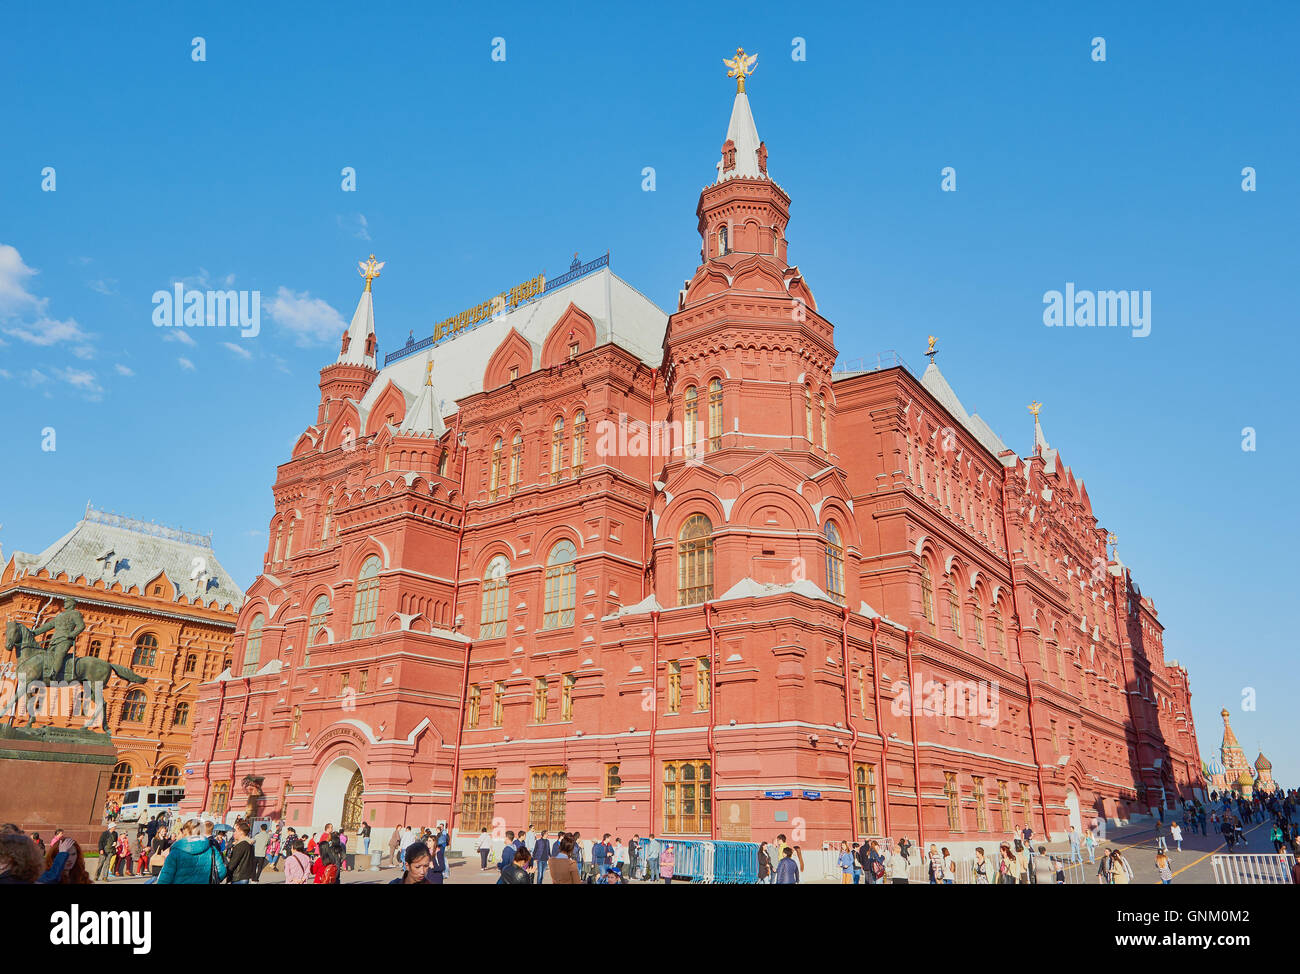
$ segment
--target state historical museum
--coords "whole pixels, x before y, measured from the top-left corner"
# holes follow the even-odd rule
[[[1060,835],[1068,823],[1151,813],[1204,789],[1185,668],[1165,659],[1156,609],[1108,547],[1085,489],[1035,423],[1034,453],[1021,458],[961,403],[933,362],[918,379],[902,362],[837,372],[833,329],[788,253],[789,194],[771,178],[741,76],[715,181],[699,195],[701,260],[669,315],[612,272],[605,257],[549,281],[531,280],[439,324],[433,336],[377,360],[372,284],[382,264],[362,264],[365,288],[336,360],[321,370],[318,411],[277,473],[266,562],[239,614],[232,668],[202,687],[186,779],[188,810],[228,814],[247,792],[258,813],[301,828],[370,822],[380,845],[391,828],[450,820],[464,839],[491,825],[735,840],[796,833],[806,849],[851,835],[905,836],[963,847],[1025,824]]]

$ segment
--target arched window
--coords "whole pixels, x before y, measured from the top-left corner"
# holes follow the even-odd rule
[[[521,432],[516,432],[513,439],[510,461],[509,480],[509,493],[513,494],[518,490],[521,477],[523,457],[523,438]]]
[[[563,539],[553,547],[548,558],[545,579],[544,629],[573,626],[576,600],[576,549],[572,542]]]
[[[331,493],[327,498],[325,513],[323,517],[321,540],[323,542],[327,542],[329,538],[329,533],[332,516],[332,511],[334,502],[334,498]]]
[[[714,378],[709,385],[709,420],[710,450],[715,451],[721,449],[722,425],[723,421],[722,406],[722,383],[720,378]]]
[[[186,657],[184,669],[184,674],[190,674],[196,672],[198,660],[196,654],[188,654]]]
[[[957,590],[957,581],[954,577],[950,582],[948,590],[948,597],[950,620],[950,628],[957,637],[962,637],[962,627],[959,598]]]
[[[806,386],[805,389],[805,415],[806,437],[809,442],[810,446],[814,443],[813,417],[813,402],[811,388]]]
[[[840,533],[834,521],[828,521],[826,527],[826,543],[825,550],[827,591],[835,601],[843,604],[845,599],[843,548]]]
[[[180,769],[175,765],[170,764],[162,768],[158,773],[158,777],[157,784],[162,787],[173,787],[179,785],[180,781]]]
[[[667,834],[710,834],[712,814],[710,764],[706,761],[665,762],[663,792],[663,832]]]
[[[102,647],[100,640],[92,640],[89,645],[88,652],[88,656],[99,658],[101,653]]]
[[[554,419],[551,447],[551,460],[550,481],[553,485],[562,479],[564,440],[564,420],[562,416]]]
[[[684,447],[685,456],[689,458],[694,457],[696,453],[698,418],[698,399],[696,386],[687,386],[684,392],[684,420],[683,425]]]
[[[935,621],[935,611],[933,581],[928,561],[922,558],[921,575],[921,593],[923,616],[933,629]]]
[[[438,463],[437,470],[439,476],[447,477],[450,453],[445,447],[441,452]]]
[[[132,667],[152,667],[156,665],[157,645],[157,640],[155,636],[149,633],[145,633],[138,638],[132,656]]]
[[[380,559],[376,554],[365,559],[359,575],[355,594],[353,619],[350,639],[369,637],[374,634],[378,608]]]
[[[694,514],[686,520],[679,534],[678,555],[679,583],[678,587],[679,605],[700,604],[713,598],[713,551],[712,524],[704,514]]]
[[[241,675],[251,675],[257,671],[259,664],[265,617],[261,612],[254,616],[249,625],[246,636],[244,664]]]
[[[729,253],[729,242],[728,227],[724,225],[719,228],[717,236],[718,250],[719,256],[725,255]]]
[[[298,519],[295,517],[290,520],[289,528],[285,550],[285,560],[292,558],[294,537],[296,525]]]
[[[325,628],[330,608],[330,603],[328,595],[322,594],[314,600],[309,618],[309,626],[307,638],[307,646],[310,647],[316,644],[318,637]]]
[[[825,396],[824,394],[819,394],[818,400],[820,423],[821,446],[823,450],[829,452],[828,427],[828,414]]]
[[[274,546],[272,559],[273,563],[279,563],[281,555],[281,547],[283,527],[283,520],[280,520],[276,529],[276,536]]]
[[[138,723],[143,722],[147,703],[146,695],[142,690],[134,689],[127,692],[123,700],[121,718],[123,722]]]
[[[996,613],[994,616],[994,631],[996,643],[1001,652],[1005,654],[1007,649],[1005,631],[1000,605],[995,606]]]
[[[480,638],[495,638],[505,636],[509,597],[508,571],[510,566],[509,561],[504,555],[498,555],[489,562],[484,576],[481,615]]]
[[[109,785],[109,789],[115,791],[125,790],[130,786],[133,775],[133,770],[128,762],[120,762],[114,766],[110,776]]]
[[[975,638],[979,648],[984,649],[986,645],[985,619],[982,604],[977,596],[975,603],[974,613]]]
[[[585,450],[587,421],[585,411],[579,409],[574,417],[573,440],[571,463],[574,478],[580,477],[585,464]]]
[[[500,490],[502,466],[503,440],[498,436],[493,444],[490,468],[490,481],[489,500],[494,501],[498,498]]]
[[[190,706],[187,702],[182,702],[177,705],[173,719],[173,726],[182,727],[188,725],[190,710]]]

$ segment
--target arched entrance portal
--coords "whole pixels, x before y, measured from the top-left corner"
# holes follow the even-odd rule
[[[354,836],[362,823],[364,781],[361,773],[358,769],[353,775],[346,792],[344,798],[340,829]]]
[[[1079,797],[1073,786],[1069,786],[1066,793],[1065,804],[1068,814],[1068,824],[1074,828],[1076,833],[1082,833],[1082,826]]]
[[[361,770],[353,759],[346,757],[339,757],[326,767],[319,778],[315,791],[312,815],[312,828],[319,828],[326,824],[333,824],[335,828],[354,832],[360,824],[363,808],[364,779]]]

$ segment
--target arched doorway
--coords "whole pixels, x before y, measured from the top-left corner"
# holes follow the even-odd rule
[[[340,827],[342,831],[354,835],[362,823],[364,781],[361,773],[359,769],[354,773],[345,793]]]
[[[1068,814],[1068,824],[1073,827],[1076,833],[1082,833],[1082,824],[1079,797],[1072,785],[1067,787],[1065,800],[1065,804]]]
[[[319,828],[329,824],[348,830],[354,830],[359,826],[363,807],[364,780],[360,768],[354,760],[348,757],[338,757],[324,769],[317,783],[312,813],[312,828]],[[348,820],[350,808],[355,821],[349,824]]]

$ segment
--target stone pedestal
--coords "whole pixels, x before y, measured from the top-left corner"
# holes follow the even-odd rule
[[[0,724],[0,822],[17,824],[27,832],[39,832],[46,841],[55,828],[61,828],[78,841],[86,852],[93,853],[99,836],[111,771],[117,759],[114,745],[107,733],[48,727],[29,730]]]

